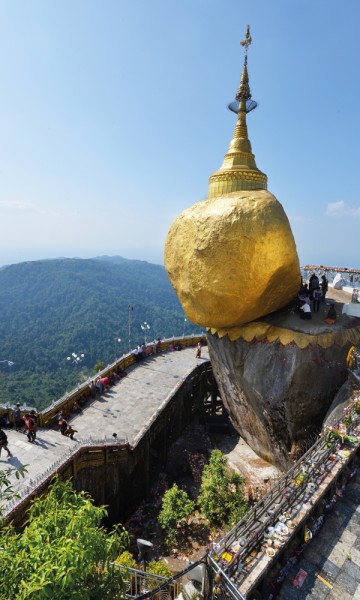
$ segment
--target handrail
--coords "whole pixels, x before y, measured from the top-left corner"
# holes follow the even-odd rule
[[[224,551],[228,550],[234,541],[241,539],[242,543],[241,548],[228,565],[230,569],[237,560],[249,554],[258,543],[267,528],[278,519],[279,515],[296,501],[298,497],[302,495],[306,486],[313,477],[318,475],[334,450],[339,440],[328,441],[328,432],[324,431],[313,445],[278,481],[261,500],[257,502],[254,506],[218,543],[214,545],[212,554],[219,559]],[[353,408],[352,413],[353,418],[351,431],[357,426],[360,417]],[[304,479],[297,484],[295,482],[302,472],[306,473]],[[277,508],[274,508],[274,503],[277,499]],[[259,517],[263,518],[263,522],[260,522]]]
[[[2,514],[3,519],[8,520],[11,514],[17,512],[23,503],[28,501],[29,496],[36,496],[41,489],[43,489],[60,470],[66,468],[74,459],[78,455],[85,450],[89,449],[109,447],[127,447],[128,443],[126,439],[114,441],[112,437],[108,440],[106,439],[94,439],[90,436],[89,438],[79,440],[74,446],[69,449],[58,459],[36,477],[30,480],[28,485],[18,492],[18,497],[11,500],[4,506]]]
[[[136,363],[133,350],[109,364],[100,371],[92,376],[88,376],[87,380],[78,385],[69,392],[67,392],[61,397],[42,410],[38,412],[38,416],[39,426],[45,426],[55,414],[66,407],[70,411],[76,400],[84,394],[90,396],[89,384],[98,377],[102,378],[111,374],[120,368],[124,369]],[[161,351],[168,349],[171,344],[179,345],[181,344],[187,347],[196,345],[200,341],[205,341],[207,336],[200,334],[168,338],[161,340]],[[0,405],[0,414],[11,412],[11,407],[8,403]],[[29,411],[33,408],[23,404],[20,411],[24,413]],[[152,349],[152,343],[147,343],[145,348]]]
[[[22,504],[26,502],[29,496],[36,496],[39,490],[46,486],[58,471],[67,467],[70,462],[74,461],[79,454],[89,449],[109,447],[119,448],[120,447],[130,447],[127,437],[114,440],[113,436],[106,437],[106,434],[104,438],[99,438],[91,436],[78,440],[75,445],[65,451],[57,460],[34,479],[30,479],[29,484],[24,487],[21,491],[18,498],[13,499],[6,504],[3,511],[2,517],[9,519],[10,515],[18,510]],[[177,386],[171,390],[167,396],[163,399],[162,406],[176,394],[182,386],[192,382],[209,369],[210,362],[208,361],[194,367],[179,380]],[[132,443],[134,449],[158,415],[157,413],[148,422],[146,426],[138,435]]]

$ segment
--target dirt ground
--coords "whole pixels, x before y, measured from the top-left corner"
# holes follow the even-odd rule
[[[213,449],[220,449],[227,458],[229,467],[244,476],[247,481],[244,490],[244,495],[248,493],[248,484],[262,496],[280,475],[277,469],[257,456],[230,426],[228,433],[211,435],[207,432],[204,426],[196,422],[190,425],[179,439],[175,442],[170,450],[166,464],[158,476],[156,484],[153,488],[149,499],[145,500],[125,524],[134,541],[134,545],[131,549],[136,559],[137,554],[136,541],[138,537],[151,541],[154,545],[154,557],[161,558],[166,562],[173,573],[186,569],[186,560],[195,561],[203,555],[212,542],[221,539],[225,531],[210,531],[202,517],[197,512],[190,521],[184,541],[181,547],[174,545],[170,552],[164,542],[162,532],[157,522],[157,516],[161,508],[161,499],[165,491],[175,483],[181,488],[186,490],[193,499],[197,497],[200,485],[202,469]]]

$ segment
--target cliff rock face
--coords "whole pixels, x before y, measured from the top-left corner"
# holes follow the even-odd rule
[[[293,445],[300,445],[309,439],[311,435],[318,431],[336,393],[346,379],[345,359],[348,348],[334,344],[326,349],[315,343],[301,349],[295,343],[284,345],[278,340],[270,342],[265,339],[248,342],[241,338],[231,342],[228,336],[221,338],[208,332],[207,336],[212,367],[220,390],[221,396],[235,428],[254,451],[266,460],[275,464],[281,469],[287,469],[290,463],[289,454]]]

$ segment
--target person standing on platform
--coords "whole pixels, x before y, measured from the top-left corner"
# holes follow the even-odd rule
[[[319,312],[320,304],[323,294],[323,293],[319,286],[318,289],[317,287],[313,292],[313,312]]]
[[[21,417],[20,403],[17,403],[15,407],[12,410],[14,422],[14,426],[16,430],[17,431],[21,431],[21,430],[23,426],[23,421]]]
[[[1,451],[3,448],[7,451],[8,457],[12,457],[12,455],[8,448],[8,439],[6,434],[1,428],[0,431],[0,454],[1,456]]]
[[[201,358],[201,350],[202,348],[200,340],[197,345],[196,352],[196,358]]]
[[[322,275],[321,280],[321,289],[323,293],[322,299],[322,303],[324,303],[327,291],[328,291],[328,281],[325,275]]]
[[[313,273],[310,278],[309,281],[309,294],[311,301],[313,298],[313,296],[314,290],[318,288],[319,286],[319,280],[316,274],[314,273]]]

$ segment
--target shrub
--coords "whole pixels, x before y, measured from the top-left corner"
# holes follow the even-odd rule
[[[65,482],[55,479],[47,494],[33,502],[25,527],[21,533],[16,533],[10,526],[0,530],[0,546],[5,550],[0,552],[0,572],[7,575],[0,577],[0,598],[23,600],[32,596],[38,600],[71,598],[73,600],[91,600],[95,598],[123,598],[123,581],[121,572],[109,563],[129,545],[129,535],[121,526],[117,526],[110,534],[98,524],[107,514],[105,507],[96,507],[86,492],[75,493],[70,482]]]
[[[150,573],[158,575],[163,577],[170,578],[172,575],[172,573],[168,566],[164,560],[153,560],[155,561],[150,561],[147,565],[147,571]]]
[[[165,492],[162,501],[162,509],[159,515],[158,520],[161,527],[164,531],[167,542],[170,544],[174,541],[177,529],[182,520],[186,520],[189,518],[195,507],[194,503],[185,491],[178,488],[178,487],[175,483],[170,489]]]
[[[205,466],[203,470],[201,486],[198,501],[202,514],[206,517],[209,522],[210,526],[217,527],[226,524],[231,524],[241,519],[243,515],[247,512],[248,506],[243,495],[242,489],[245,482],[244,478],[234,472],[230,473],[227,472],[227,461],[223,454],[218,450],[214,450],[211,454],[209,464]]]
[[[137,563],[134,557],[129,551],[126,551],[122,553],[116,558],[115,563],[129,568],[137,569],[139,568]]]

